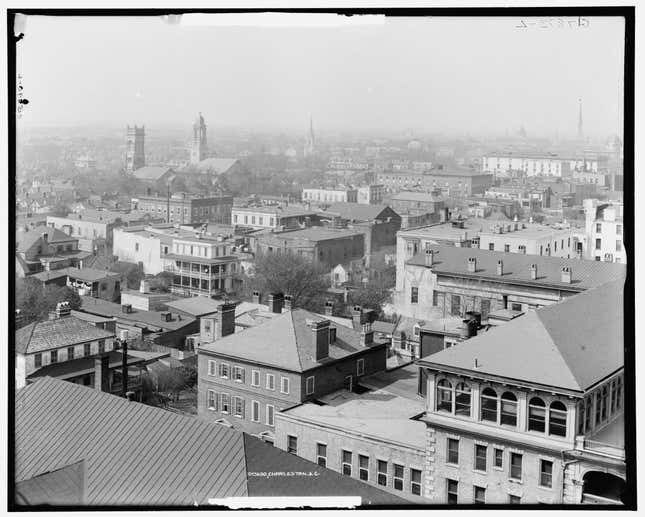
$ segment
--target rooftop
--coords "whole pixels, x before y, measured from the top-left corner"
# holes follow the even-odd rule
[[[46,377],[52,377],[60,379],[68,379],[95,372],[95,356],[88,356],[71,360],[50,364],[38,369],[26,377],[30,380]],[[118,351],[109,351],[109,368],[113,369],[122,367],[122,353]],[[132,355],[128,352],[127,361],[127,367],[132,366],[144,362],[144,359]]]
[[[390,200],[416,201],[425,202],[440,202],[445,200],[442,195],[430,192],[421,192],[405,191],[401,191],[391,196]]]
[[[329,214],[338,216],[344,219],[356,221],[372,221],[380,217],[385,217],[398,215],[386,205],[378,204],[373,205],[353,203],[334,203],[326,210],[319,215]],[[387,214],[382,213],[387,211]]]
[[[233,212],[248,212],[268,214],[272,214],[281,217],[313,216],[317,214],[317,211],[306,209],[305,207],[291,206],[282,207],[278,206],[272,206],[263,205],[259,206],[233,206]]]
[[[334,229],[316,226],[298,230],[288,230],[282,232],[267,234],[269,236],[278,239],[300,239],[314,241],[321,241],[352,237],[358,235],[363,235],[362,232],[345,229]]]
[[[140,180],[150,180],[155,181],[160,179],[165,174],[169,171],[173,172],[171,168],[160,166],[144,166],[134,171],[133,174],[134,177]]]
[[[177,314],[172,314],[172,321],[166,321],[160,317],[163,312],[141,310],[132,307],[132,313],[124,313],[121,304],[97,298],[89,297],[82,297],[82,305],[81,310],[84,312],[105,317],[114,317],[118,320],[125,320],[143,324],[144,327],[154,332],[161,330],[177,330],[191,324],[195,319],[188,316],[182,316],[180,320]]]
[[[360,379],[359,384],[375,390],[383,390],[403,398],[423,403],[425,403],[425,397],[418,394],[418,389],[419,367],[413,363],[405,366],[392,369],[376,373]]]
[[[536,286],[553,286],[570,291],[578,291],[597,286],[612,280],[623,279],[626,273],[625,265],[607,262],[499,252],[470,248],[433,244],[428,248],[434,250],[434,263],[431,267],[435,274],[455,275],[461,277],[494,279],[495,282],[530,284]],[[418,253],[406,263],[410,265],[425,267],[425,250]],[[569,267],[571,271],[571,283],[562,282],[562,267]],[[468,258],[476,258],[476,272],[468,272]],[[497,260],[503,261],[503,275],[497,275]],[[531,280],[531,267],[534,263],[537,267],[537,279]]]
[[[180,311],[197,318],[217,311],[224,302],[220,300],[215,300],[208,297],[188,297],[164,303],[171,310]]]
[[[315,347],[313,332],[310,327],[310,322],[327,320],[327,318],[303,309],[295,309],[274,317],[261,325],[250,328],[241,333],[233,334],[213,342],[202,344],[199,349],[204,351],[278,367],[295,372],[303,372],[321,365],[351,356],[367,349],[361,342],[361,333],[342,325],[332,325],[336,330],[336,341],[329,344],[329,357],[319,361],[315,360]],[[267,348],[267,336],[271,336],[273,345]],[[372,347],[383,346],[375,342]]]
[[[58,243],[78,242],[78,239],[72,237],[57,229],[46,226],[38,226],[26,231],[17,231],[16,236],[17,252],[25,252],[30,248],[45,234],[47,234],[48,242],[53,244]]]
[[[108,278],[121,276],[119,273],[90,268],[81,268],[68,267],[66,268],[59,269],[52,271],[44,271],[33,276],[42,281],[49,280],[56,277],[67,276],[88,282],[94,282]]]
[[[15,336],[15,352],[22,354],[28,354],[41,352],[101,339],[112,338],[116,334],[99,328],[88,322],[71,315],[55,319],[31,323],[17,330]]]
[[[364,504],[402,504],[402,499],[292,455],[233,429],[121,398],[87,387],[50,378],[44,378],[16,392],[15,409],[15,480],[19,488],[23,482],[83,462],[84,505],[173,505],[182,506],[209,505],[209,500],[233,497],[346,496],[359,496]],[[262,476],[263,472],[306,472],[304,476],[274,477]],[[45,502],[56,502],[56,495],[46,494]],[[30,501],[33,493],[21,493],[22,500]]]
[[[475,375],[487,377],[491,376],[582,393],[604,378],[622,368],[624,364],[624,340],[622,314],[623,296],[623,280],[611,282],[568,298],[561,302],[533,311],[461,343],[457,346],[446,349],[421,359],[421,364],[444,370],[468,371]],[[478,365],[474,368],[475,359]]]
[[[479,235],[494,236],[509,239],[536,239],[547,238],[551,239],[562,238],[570,236],[574,230],[570,228],[560,228],[552,226],[524,223],[525,227],[521,227],[523,223],[517,223],[520,225],[516,231],[514,228],[514,222],[509,222],[499,226],[503,226],[503,233],[499,233],[490,228],[491,225],[485,226]],[[511,225],[511,231],[505,231],[507,225]]]
[[[203,160],[196,164],[196,168],[202,172],[213,172],[216,174],[221,174],[226,172],[234,165],[239,161],[235,158],[207,158]]]
[[[464,219],[459,222],[463,223],[463,228],[453,225],[452,221],[406,230],[399,231],[397,235],[404,237],[429,239],[430,240],[458,242],[462,240],[465,232],[468,238],[473,238],[486,227],[490,224],[486,220],[478,219]]]
[[[407,397],[401,397],[384,388],[359,394],[343,390],[332,393],[320,399],[325,405],[306,403],[284,411],[280,414],[314,423],[335,427],[345,433],[354,433],[383,440],[390,444],[397,444],[423,451],[425,450],[426,430],[425,423],[411,419],[425,412],[425,404],[422,399],[414,400]]]

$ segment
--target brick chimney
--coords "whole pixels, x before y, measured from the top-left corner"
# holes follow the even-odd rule
[[[66,302],[61,302],[57,303],[55,313],[56,319],[61,318],[69,316],[71,313],[71,309],[68,302],[64,301]]]
[[[530,277],[532,280],[536,280],[538,275],[537,264],[531,264],[530,267]]]
[[[17,329],[21,327],[24,320],[24,315],[23,315],[21,310],[16,308],[15,313],[15,329]]]
[[[286,311],[288,311],[292,310],[293,306],[293,297],[290,295],[285,295],[284,298],[284,307]]]
[[[498,260],[497,263],[497,275],[502,276],[503,274],[503,262],[502,260]]]
[[[431,249],[426,249],[425,252],[425,265],[429,267],[433,266],[434,260],[433,262],[434,255],[434,251]]]
[[[94,388],[101,391],[110,393],[110,373],[109,364],[110,358],[109,353],[104,353],[94,358]]]
[[[330,322],[329,320],[324,320],[320,321],[315,321],[311,323],[312,335],[313,342],[315,349],[315,358],[317,362],[328,357],[329,355],[329,344]]]
[[[325,316],[333,316],[333,309],[334,305],[333,301],[329,300],[325,302]]]
[[[363,311],[362,306],[357,305],[352,308],[352,321],[354,330],[358,331],[362,329],[362,325],[367,322],[367,315]]]
[[[235,304],[224,302],[219,308],[215,314],[215,337],[218,339],[229,335],[235,333]]]
[[[467,270],[472,273],[476,272],[476,258],[472,257],[469,257],[467,261]]]
[[[361,343],[363,346],[367,346],[373,343],[373,337],[374,331],[373,333],[371,322],[365,322],[361,327]]]
[[[572,271],[570,267],[564,267],[562,268],[561,273],[561,282],[564,283],[568,283],[570,284],[572,280]]]
[[[252,295],[252,299],[253,303],[258,304],[262,303],[261,302],[261,295],[259,291],[253,291]]]
[[[284,302],[284,297],[283,293],[272,293],[268,295],[268,303],[269,311],[278,314],[282,313],[282,310]]]

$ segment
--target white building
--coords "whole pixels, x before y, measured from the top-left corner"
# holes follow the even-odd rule
[[[623,227],[623,204],[618,202],[606,203],[601,203],[596,199],[586,199],[583,204],[585,212],[585,230],[587,242],[586,251],[586,258],[599,261],[626,263],[626,252],[624,244]]]

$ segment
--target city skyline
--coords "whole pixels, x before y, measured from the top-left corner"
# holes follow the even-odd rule
[[[212,127],[250,127],[259,130],[282,129],[305,133],[311,115],[317,131],[374,131],[460,134],[511,134],[523,126],[529,136],[576,136],[578,128],[578,102],[583,99],[585,137],[622,134],[623,50],[623,22],[618,18],[591,18],[588,26],[556,29],[518,28],[522,20],[511,18],[386,18],[386,24],[329,28],[195,27],[168,25],[157,19],[93,19],[80,25],[70,18],[28,17],[16,55],[26,98],[31,100],[18,124],[27,126],[144,123],[149,126],[188,125],[195,113],[202,111]],[[56,104],[39,102],[50,97],[60,99]],[[225,53],[212,52],[218,48],[227,48]],[[193,78],[187,87],[185,77]],[[104,80],[95,86],[97,76]],[[405,96],[405,108],[399,101]]]

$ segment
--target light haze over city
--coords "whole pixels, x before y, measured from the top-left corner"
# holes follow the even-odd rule
[[[602,138],[613,133],[622,135],[622,118],[624,25],[622,18],[593,18],[586,27],[521,28],[520,18],[409,18],[387,19],[384,25],[325,28],[200,27],[172,26],[158,17],[89,18],[29,16],[17,52],[17,66],[28,103],[19,126],[77,125],[118,126],[136,122],[151,127],[186,127],[197,112],[202,111],[213,129],[225,127],[256,129],[304,131],[311,115],[318,131],[405,131],[451,134],[505,134],[524,126],[529,136],[574,136],[578,120],[578,102],[582,98],[585,135]]]

